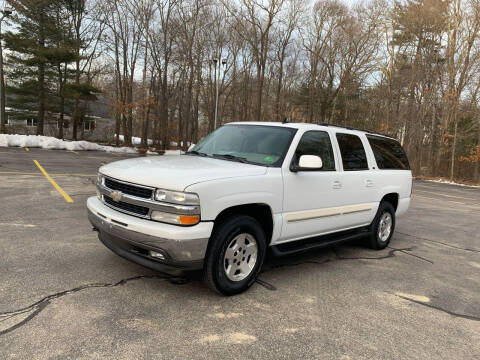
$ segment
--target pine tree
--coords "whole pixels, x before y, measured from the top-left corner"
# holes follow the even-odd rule
[[[75,55],[72,49],[72,43],[69,37],[68,24],[61,12],[65,7],[63,1],[39,0],[19,0],[10,2],[15,9],[15,15],[12,19],[17,28],[5,34],[6,47],[11,51],[7,61],[11,69],[11,79],[7,90],[10,95],[9,106],[24,112],[29,111],[37,114],[37,135],[43,135],[46,116],[47,112],[60,112],[63,103],[57,99],[63,98],[64,87],[68,73],[67,65],[75,60]],[[63,69],[61,77],[58,69]]]

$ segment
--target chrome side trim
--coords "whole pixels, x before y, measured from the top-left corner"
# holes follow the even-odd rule
[[[339,207],[328,208],[294,212],[288,213],[287,212],[286,217],[287,223],[291,223],[303,221],[312,220],[330,217],[337,216],[346,215],[363,212],[368,212],[372,210],[375,204],[376,203],[366,203],[364,204],[350,205]]]
[[[297,219],[287,220],[288,223],[299,222],[303,221],[312,220],[323,218],[331,217],[341,215],[341,213],[336,213],[332,214],[324,215],[310,217],[306,217]]]

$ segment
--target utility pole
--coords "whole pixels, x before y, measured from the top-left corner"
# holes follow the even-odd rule
[[[6,113],[5,108],[6,104],[5,97],[6,99],[5,92],[4,66],[3,61],[3,45],[2,43],[3,39],[2,30],[2,26],[3,20],[12,14],[13,10],[9,7],[5,7],[3,11],[1,11],[0,24],[0,133],[6,133]]]
[[[216,130],[217,126],[218,116],[218,112],[219,92],[219,84],[221,69],[222,65],[225,69],[227,62],[224,58],[219,64],[219,59],[216,58],[212,60],[214,64],[214,68],[215,74],[214,73],[215,89],[215,105],[214,126],[214,130]],[[218,77],[217,74],[217,63],[218,65]]]
[[[219,94],[218,90],[217,71],[217,67],[218,59],[214,58],[216,59],[213,59],[214,67],[214,72],[215,92],[215,102],[214,121],[214,129],[215,131],[217,127],[218,107],[218,94]]]

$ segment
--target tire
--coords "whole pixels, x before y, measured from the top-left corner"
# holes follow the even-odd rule
[[[266,241],[264,232],[258,221],[251,217],[243,215],[238,215],[226,219],[217,225],[210,240],[209,247],[205,262],[204,273],[205,281],[211,289],[221,294],[229,296],[241,293],[248,289],[254,282],[259,273],[264,261],[266,250]],[[256,256],[253,255],[256,249]]]
[[[391,203],[384,201],[382,201],[379,206],[377,213],[370,227],[371,233],[368,244],[371,249],[377,250],[381,250],[386,248],[389,244],[394,232],[395,228],[395,210]],[[387,231],[388,226],[390,230]]]

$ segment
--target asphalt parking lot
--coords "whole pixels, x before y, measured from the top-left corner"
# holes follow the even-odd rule
[[[221,297],[209,291],[199,279],[180,281],[131,263],[112,253],[99,242],[87,219],[85,201],[95,193],[94,183],[98,166],[130,156],[97,152],[77,152],[13,148],[0,148],[0,358],[26,359],[77,358],[145,359],[149,358],[180,359],[303,359],[480,359],[480,189],[417,181],[414,185],[413,203],[409,213],[397,221],[397,229],[389,248],[376,252],[355,243],[322,250],[293,258],[269,260],[257,283],[246,293],[233,297]],[[37,166],[35,159],[73,202],[57,191]]]

